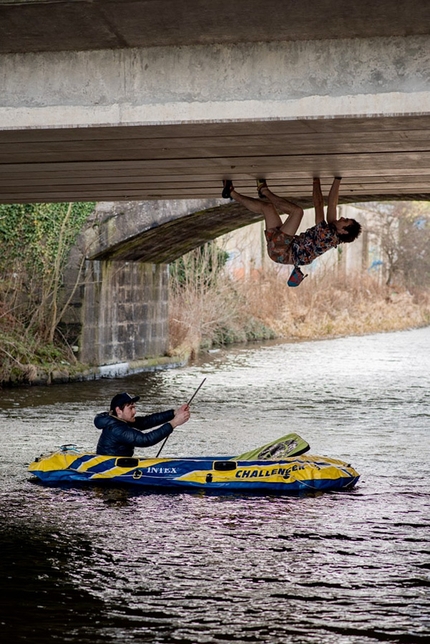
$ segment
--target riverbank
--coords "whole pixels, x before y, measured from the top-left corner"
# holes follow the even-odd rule
[[[311,340],[349,335],[360,335],[423,327],[430,324],[430,292],[416,288],[412,290],[399,286],[387,286],[366,273],[351,275],[333,272],[309,277],[297,288],[288,288],[285,273],[276,269],[256,274],[248,281],[233,281],[226,278],[219,280],[215,286],[191,290],[184,290],[172,284],[170,296],[170,321],[171,353],[186,352],[196,355],[202,350],[226,344],[268,339],[296,340]]]
[[[39,346],[38,351],[32,354],[27,341],[25,360],[11,353],[13,347],[19,347],[19,337],[14,338],[12,331],[0,333],[0,346],[3,356],[0,380],[3,387],[26,385],[44,385],[119,377],[135,373],[180,367],[200,353],[215,347],[263,340],[302,341],[353,335],[363,335],[422,327],[430,324],[430,294],[424,290],[387,287],[366,274],[352,276],[330,274],[309,277],[296,289],[288,288],[282,272],[270,270],[256,275],[250,281],[233,281],[224,275],[213,283],[185,288],[180,287],[172,280],[170,296],[170,348],[167,356],[98,367],[90,367],[76,361],[68,348]]]
[[[128,375],[183,367],[188,363],[189,355],[166,356],[118,363],[96,367],[91,367],[78,362],[72,366],[65,361],[37,366],[33,364],[24,366],[20,369],[15,368],[6,375],[0,385],[4,387],[16,387],[24,385],[38,386],[97,380],[104,378],[118,378]]]

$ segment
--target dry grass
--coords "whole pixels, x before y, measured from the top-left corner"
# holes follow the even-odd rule
[[[287,275],[275,266],[255,275],[249,280],[233,281],[226,276],[220,277],[214,285],[207,288],[189,281],[186,288],[178,289],[172,280],[170,298],[170,333],[172,353],[187,350],[193,353],[213,345],[275,337],[290,339],[311,339],[382,332],[422,326],[430,324],[430,295],[426,291],[413,293],[401,288],[386,287],[367,274],[337,275],[332,271],[324,275],[310,276],[297,288],[289,288],[286,284]]]

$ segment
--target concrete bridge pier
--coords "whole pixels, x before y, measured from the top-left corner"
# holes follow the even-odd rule
[[[169,337],[168,330],[168,265],[128,261],[86,261],[79,285],[67,310],[61,326],[63,333],[77,348],[76,356],[81,362],[100,369],[101,375],[114,376],[154,367],[169,363],[169,359],[165,358],[168,348]],[[76,278],[76,270],[70,270],[68,276],[67,291],[74,287],[71,282]]]
[[[86,263],[85,292],[83,300],[81,318],[82,324],[80,360],[88,364],[99,365],[124,362],[165,355],[168,347],[168,266],[164,264],[157,265],[138,262],[123,262],[95,261]]]

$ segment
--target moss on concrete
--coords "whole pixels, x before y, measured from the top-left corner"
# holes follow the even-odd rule
[[[148,372],[186,366],[189,356],[185,353],[181,355],[155,357],[134,361],[96,367],[90,367],[79,363],[73,366],[53,365],[43,368],[30,365],[25,370],[11,369],[9,376],[0,383],[1,387],[16,387],[26,385],[39,386],[96,380],[104,378],[113,378],[143,372]]]

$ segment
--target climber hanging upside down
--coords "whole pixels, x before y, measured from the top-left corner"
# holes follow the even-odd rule
[[[315,225],[299,235],[296,234],[303,217],[303,208],[271,192],[264,179],[257,179],[258,199],[245,196],[236,191],[231,180],[224,180],[222,197],[233,199],[244,206],[250,211],[264,216],[266,225],[265,235],[267,240],[268,253],[271,259],[277,263],[294,265],[294,269],[288,282],[289,286],[296,286],[305,278],[299,266],[308,265],[316,258],[332,248],[336,248],[341,243],[350,243],[358,237],[361,231],[361,225],[354,219],[342,217],[337,218],[337,208],[341,178],[335,177],[328,196],[327,220],[324,215],[324,202],[319,178],[313,178],[313,199],[315,211]],[[279,212],[289,215],[283,224]]]

